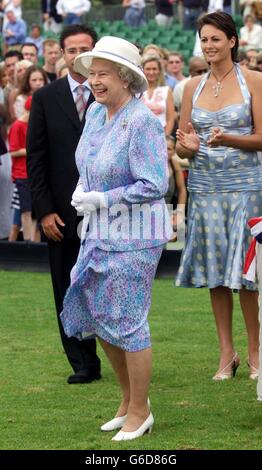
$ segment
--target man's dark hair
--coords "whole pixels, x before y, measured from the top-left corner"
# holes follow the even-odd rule
[[[237,55],[239,43],[238,35],[235,22],[230,15],[224,12],[216,12],[208,14],[201,16],[198,22],[198,29],[199,37],[203,26],[207,25],[211,25],[220,30],[224,32],[228,39],[235,37],[235,46],[231,49],[231,53],[232,61],[235,62],[237,61]]]
[[[21,53],[23,49],[26,45],[27,46],[34,47],[38,55],[38,49],[37,45],[32,42],[27,42],[23,43],[23,44],[21,48]]]
[[[98,39],[97,33],[92,28],[88,27],[85,25],[80,24],[78,25],[70,25],[63,29],[63,30],[60,37],[60,46],[63,51],[64,49],[64,44],[65,40],[67,37],[79,34],[84,34],[88,35],[92,38],[93,42],[93,46],[94,46]]]
[[[19,61],[22,60],[23,60],[23,56],[21,52],[16,50],[11,50],[7,52],[4,56],[4,60],[8,59],[6,58],[17,57]]]

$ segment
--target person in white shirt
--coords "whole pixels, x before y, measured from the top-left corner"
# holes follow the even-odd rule
[[[64,24],[69,25],[80,24],[83,22],[83,18],[86,13],[88,13],[91,7],[91,2],[88,0],[58,0],[56,7],[58,14],[63,16]]]
[[[254,16],[250,14],[245,16],[244,20],[244,24],[245,24],[240,30],[240,38],[239,42],[240,46],[246,50],[253,49],[260,49],[262,46],[262,26],[258,24],[256,24],[256,20]]]
[[[8,20],[6,14],[6,13],[8,10],[12,10],[14,13],[17,19],[22,19],[22,0],[2,0],[2,8],[4,11],[4,15],[3,30],[8,22]]]

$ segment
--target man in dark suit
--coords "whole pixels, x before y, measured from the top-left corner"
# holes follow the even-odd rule
[[[68,359],[75,373],[68,378],[68,383],[87,383],[100,378],[100,361],[96,353],[96,343],[94,339],[80,341],[75,338],[68,338],[65,334],[59,316],[62,310],[64,295],[70,283],[70,272],[77,258],[80,243],[77,233],[78,220],[75,209],[71,205],[71,198],[78,180],[78,174],[75,162],[75,152],[84,124],[85,114],[81,122],[76,106],[79,84],[84,86],[84,96],[87,108],[94,99],[91,93],[86,79],[75,72],[73,67],[75,57],[81,53],[92,49],[97,39],[96,33],[82,24],[66,27],[61,35],[60,43],[64,58],[69,70],[68,76],[60,79],[35,92],[33,98],[28,129],[27,152],[28,173],[32,195],[34,210],[48,240],[51,274],[61,339]]]

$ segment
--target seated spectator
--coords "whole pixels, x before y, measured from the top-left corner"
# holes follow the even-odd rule
[[[12,10],[14,12],[17,19],[22,19],[22,10],[21,6],[22,4],[22,0],[2,0],[1,3],[1,4],[4,14],[3,28],[5,27],[8,21],[6,14],[8,10]]]
[[[254,0],[239,0],[240,9],[243,16],[244,18],[247,15],[252,13],[252,5],[254,2]]]
[[[24,43],[21,48],[21,52],[25,60],[31,60],[29,61],[36,65],[37,65],[38,61],[38,49],[36,45],[32,43]]]
[[[84,15],[90,10],[91,6],[91,2],[88,0],[58,0],[56,7],[58,14],[62,16],[65,25],[70,25],[79,24],[83,23]]]
[[[202,13],[207,11],[208,7],[209,0],[183,0],[183,25],[185,30],[191,30],[196,31],[197,24],[197,20],[198,18]]]
[[[254,16],[250,14],[251,15],[247,15],[244,19],[244,23],[245,25],[241,28],[240,29],[240,33],[239,44],[241,48],[244,48],[244,50],[255,49],[260,49],[262,46],[262,26],[258,24],[256,24],[256,20]]]
[[[38,55],[41,56],[43,55],[43,41],[44,39],[41,35],[41,27],[37,24],[33,24],[31,27],[30,35],[26,38],[26,43],[34,44],[37,47]]]
[[[223,11],[223,6],[224,0],[209,0],[208,5],[208,13],[212,13],[216,11]]]
[[[52,32],[56,34],[60,34],[62,27],[62,16],[58,14],[56,7],[57,1],[59,0],[41,0],[41,6],[43,22],[43,28],[45,32]]]
[[[224,0],[223,3],[223,10],[224,12],[229,14],[232,15],[232,0]]]
[[[175,2],[175,0],[155,0],[156,12],[155,20],[159,27],[160,26],[169,27],[172,25],[174,12],[173,9],[173,5]]]
[[[24,43],[26,36],[26,23],[21,19],[17,19],[13,10],[9,9],[5,12],[8,20],[6,25],[3,31],[3,35],[5,43],[5,48],[8,49],[12,46],[12,48],[19,46]]]
[[[126,9],[123,20],[128,26],[133,27],[138,27],[142,26],[146,24],[145,15],[145,0],[123,0],[122,4],[125,9],[126,7]]]

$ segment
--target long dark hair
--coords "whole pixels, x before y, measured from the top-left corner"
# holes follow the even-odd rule
[[[26,70],[24,78],[23,78],[21,86],[18,92],[18,96],[20,94],[25,95],[29,95],[31,92],[29,81],[31,76],[34,72],[40,72],[44,80],[44,84],[45,86],[48,82],[48,78],[44,69],[38,65],[32,65]]]
[[[199,37],[203,26],[207,25],[211,25],[220,30],[223,31],[229,40],[234,36],[236,41],[234,46],[231,50],[231,57],[233,62],[237,62],[237,58],[239,43],[238,35],[235,22],[230,15],[224,12],[216,12],[204,15],[199,19],[198,24],[198,29]]]

